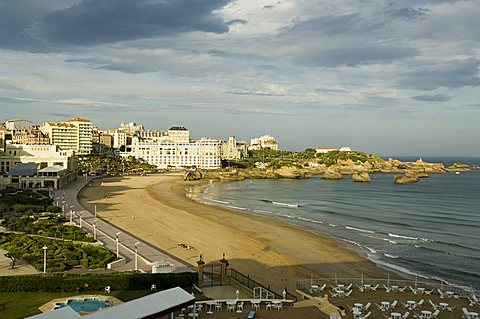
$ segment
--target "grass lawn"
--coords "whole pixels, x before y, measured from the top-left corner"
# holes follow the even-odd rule
[[[5,319],[12,319],[23,318],[41,313],[38,308],[44,304],[56,298],[69,297],[75,296],[75,292],[54,293],[32,292],[16,292],[14,293],[0,293],[0,318]],[[112,291],[110,295],[118,298],[123,301],[128,301],[150,294],[150,291],[139,290],[141,291]],[[87,292],[85,293],[100,294],[105,294],[105,292]]]

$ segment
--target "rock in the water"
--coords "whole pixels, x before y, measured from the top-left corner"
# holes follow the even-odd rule
[[[410,184],[417,183],[419,180],[420,179],[416,176],[401,176],[398,175],[394,176],[394,183],[397,184]]]
[[[356,173],[352,175],[352,180],[355,182],[370,182],[371,180],[371,178],[369,174],[370,173],[364,172],[360,173]]]
[[[336,167],[332,166],[330,166],[325,172],[323,177],[322,178],[329,180],[337,180],[342,179],[342,176]]]
[[[405,171],[405,176],[410,177],[416,178],[414,177],[420,178],[424,178],[429,177],[429,174],[425,173],[426,172],[414,171],[407,171],[406,173]]]

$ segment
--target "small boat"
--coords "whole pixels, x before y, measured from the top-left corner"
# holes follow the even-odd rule
[[[456,175],[460,175],[460,172],[456,171],[458,172],[455,172]]]

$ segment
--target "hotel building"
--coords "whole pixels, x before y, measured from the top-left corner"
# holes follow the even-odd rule
[[[221,168],[221,141],[211,138],[201,138],[200,140],[190,141],[189,132],[185,127],[173,127],[168,130],[167,135],[161,139],[142,139],[137,136],[132,137],[131,151],[120,154],[125,157],[132,156],[138,159],[143,159],[148,163],[161,169],[174,168],[190,168],[195,167],[203,169],[214,169]]]

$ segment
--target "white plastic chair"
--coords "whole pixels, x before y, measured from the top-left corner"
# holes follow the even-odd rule
[[[111,291],[111,287],[110,286],[106,286],[105,288],[105,292],[108,293],[112,292]]]

